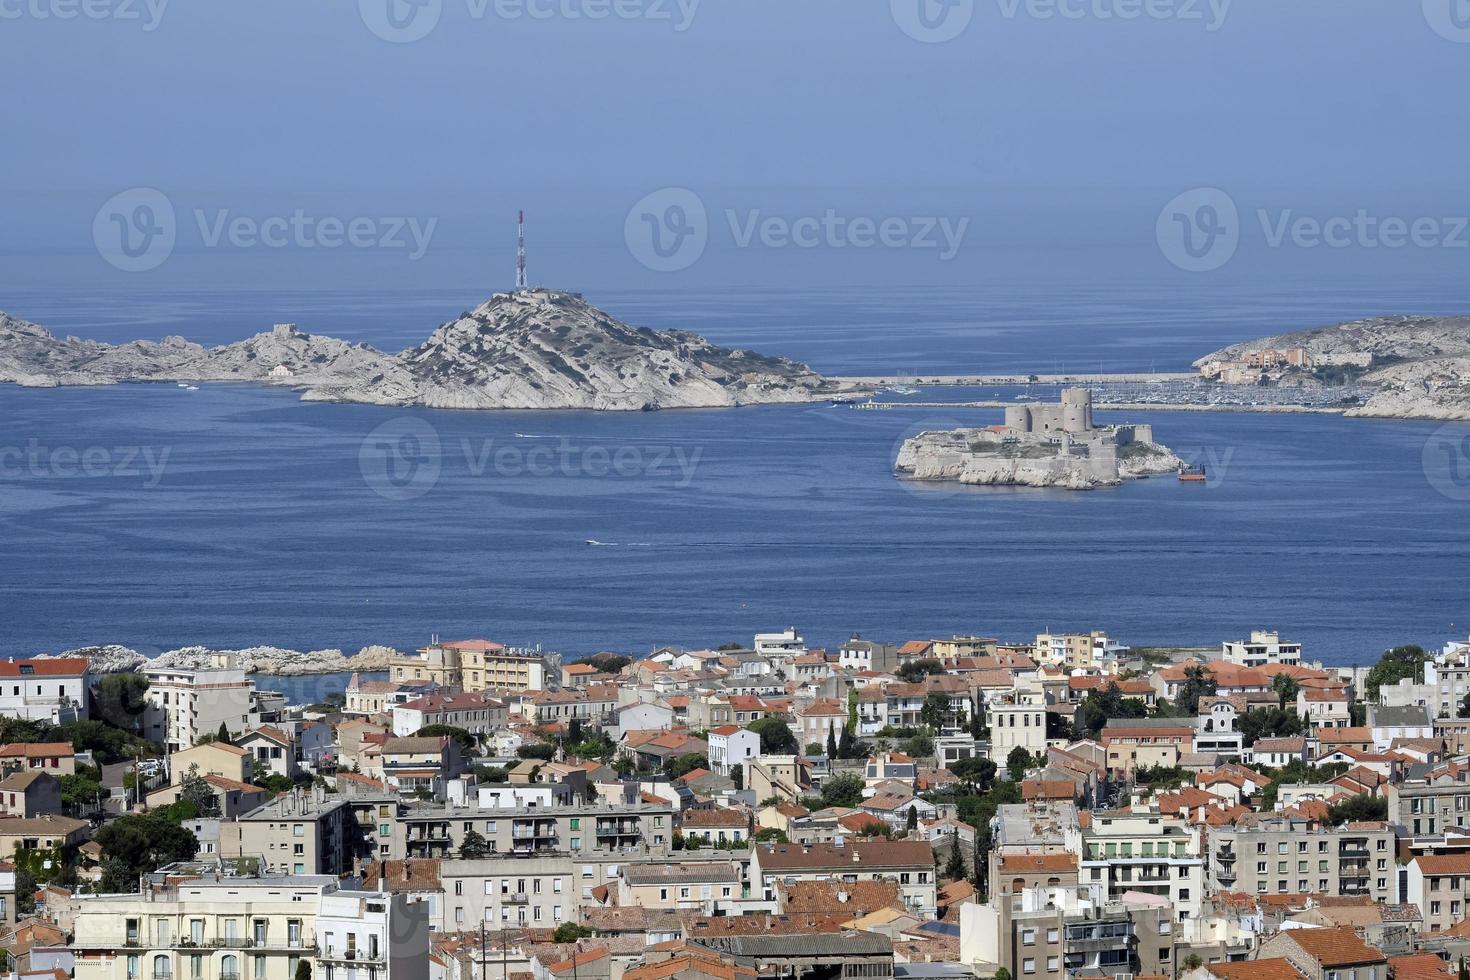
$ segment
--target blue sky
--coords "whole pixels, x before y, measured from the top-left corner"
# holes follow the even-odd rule
[[[1010,0],[961,0],[945,22],[938,0],[584,0],[411,0],[89,1],[93,16],[64,17],[80,0],[0,0],[0,47],[8,72],[0,287],[457,288],[509,284],[516,209],[529,212],[532,279],[558,286],[684,288],[746,284],[956,284],[1014,275],[1135,277],[1371,275],[1461,277],[1470,269],[1467,178],[1470,8],[1454,21],[1451,0]],[[1197,188],[1219,188],[1237,211],[1238,247],[1215,268],[1187,271],[1159,241],[1166,203]],[[173,209],[171,246],[155,267],[127,272],[97,239],[138,218],[136,189],[156,189]],[[637,235],[689,213],[668,211],[672,187],[700,204],[702,249],[661,270]],[[1362,214],[1370,230],[1315,246],[1311,225]],[[1387,245],[1376,228],[1391,220],[1421,224],[1418,243]],[[921,1],[938,33],[964,28],[938,44],[916,18]],[[356,227],[355,243],[326,247],[336,224]],[[1201,217],[1200,198],[1185,197],[1186,221]]]

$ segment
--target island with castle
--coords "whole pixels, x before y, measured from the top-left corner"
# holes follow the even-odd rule
[[[1015,486],[1084,490],[1118,485],[1124,480],[1182,471],[1184,464],[1171,450],[1155,442],[1151,424],[1094,425],[1091,392],[1082,388],[1063,389],[1059,404],[1007,405],[1004,424],[944,431],[926,431],[904,441],[894,467],[900,477],[922,481],[954,482],[978,486]]]

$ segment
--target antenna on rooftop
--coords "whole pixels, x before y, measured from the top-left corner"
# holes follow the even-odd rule
[[[517,247],[516,278],[516,290],[528,289],[526,265],[524,226],[524,211],[520,210],[518,214]]]

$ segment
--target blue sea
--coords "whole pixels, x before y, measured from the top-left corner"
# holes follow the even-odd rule
[[[833,646],[852,634],[893,641],[971,631],[1016,640],[1046,630],[1105,628],[1125,644],[1212,644],[1267,627],[1304,642],[1306,655],[1336,664],[1368,662],[1394,643],[1437,645],[1470,632],[1465,560],[1470,509],[1470,427],[1304,415],[1099,412],[1099,420],[1152,422],[1158,439],[1211,473],[1204,486],[1157,478],[1090,493],[919,485],[894,479],[890,465],[902,439],[920,430],[1000,421],[1000,411],[917,408],[865,413],[823,405],[615,414],[571,412],[470,413],[301,403],[291,391],[231,385],[130,385],[89,389],[26,390],[0,385],[0,655],[22,655],[111,641],[149,652],[189,644],[352,649],[375,642],[411,649],[431,638],[480,636],[574,654],[749,641],[752,633],[796,626],[813,645]],[[1359,286],[1193,292],[1178,285],[1145,290],[1037,286],[1003,291],[588,295],[589,300],[634,323],[701,330],[717,341],[802,358],[824,373],[1184,369],[1193,358],[1232,340],[1380,312],[1464,312],[1470,300],[1458,287]],[[285,320],[394,351],[475,302],[472,296],[333,296],[20,294],[5,298],[9,311],[67,333],[116,340],[177,334],[217,344]],[[976,393],[928,388],[924,401]]]

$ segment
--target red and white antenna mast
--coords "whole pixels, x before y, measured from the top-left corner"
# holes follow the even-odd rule
[[[518,212],[517,256],[516,271],[516,289],[528,289],[526,269],[526,262],[524,228],[524,210]]]

